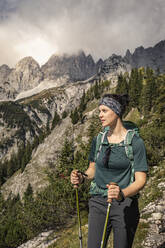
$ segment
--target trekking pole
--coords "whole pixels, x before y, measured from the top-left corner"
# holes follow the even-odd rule
[[[111,203],[109,202],[108,204],[106,218],[104,226],[103,235],[102,234],[101,248],[104,248],[105,240],[106,233],[107,229],[108,222],[110,211]],[[110,185],[118,185],[115,183],[111,182]]]
[[[76,188],[76,198],[77,212],[78,218],[79,232],[80,247],[80,248],[84,247],[82,245],[82,238],[81,223],[80,214],[79,205],[78,192],[78,188]]]
[[[76,198],[77,212],[78,218],[79,232],[80,247],[81,248],[83,247],[82,242],[82,236],[81,223],[80,214],[79,205],[78,190],[78,186],[77,184],[75,189],[76,191]],[[78,170],[77,172],[85,177],[88,177],[88,175],[83,172]]]

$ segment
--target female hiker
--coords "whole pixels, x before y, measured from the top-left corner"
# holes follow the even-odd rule
[[[87,179],[92,180],[90,190],[91,197],[89,203],[88,248],[100,248],[103,233],[107,210],[108,202],[111,202],[111,207],[106,230],[104,246],[105,248],[106,246],[111,229],[113,229],[114,239],[113,238],[114,248],[131,248],[136,230],[139,220],[138,197],[138,193],[144,186],[146,182],[146,173],[148,169],[146,158],[146,154],[144,142],[134,130],[127,130],[122,121],[122,116],[128,104],[128,95],[105,94],[101,99],[99,105],[99,117],[103,128],[109,127],[109,131],[105,132],[104,137],[102,134],[102,141],[100,142],[99,149],[97,147],[98,139],[96,136],[93,140],[89,157],[89,168],[84,172],[88,175]],[[71,183],[77,185],[84,182],[84,175],[77,170],[73,170],[71,174]],[[113,181],[113,185],[109,183]],[[130,156],[132,152],[132,159]]]

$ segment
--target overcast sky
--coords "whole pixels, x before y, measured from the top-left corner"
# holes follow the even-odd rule
[[[31,56],[41,64],[45,63],[52,54],[75,53],[79,50],[83,50],[87,54],[91,54],[96,61],[100,57],[104,59],[115,53],[123,56],[128,48],[132,53],[136,47],[142,46],[146,47],[153,46],[161,40],[165,40],[165,23],[164,19],[165,13],[165,0],[0,0],[0,65],[7,64],[11,67],[15,65],[20,59],[26,56]]]

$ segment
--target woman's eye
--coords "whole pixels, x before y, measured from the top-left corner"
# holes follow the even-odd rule
[[[99,114],[104,113],[108,112],[107,111],[106,109],[103,109],[99,111]]]

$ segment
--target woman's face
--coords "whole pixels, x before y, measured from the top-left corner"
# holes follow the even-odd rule
[[[104,127],[109,126],[114,126],[118,118],[119,118],[117,114],[114,112],[108,107],[104,105],[100,105],[99,108],[99,117],[102,123],[103,128]]]

